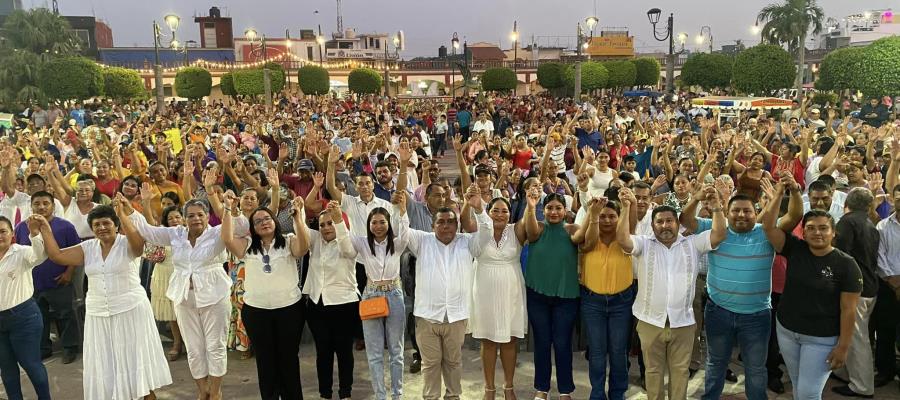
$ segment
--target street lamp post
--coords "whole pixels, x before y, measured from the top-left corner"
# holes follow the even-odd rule
[[[455,88],[455,66],[457,51],[459,47],[459,40],[457,32],[453,32],[451,43],[452,53],[453,57],[450,63],[451,73],[451,84],[452,96],[455,100],[456,89]]]
[[[245,37],[250,42],[251,48],[250,55],[253,56],[253,44],[256,39],[259,38],[261,42],[260,50],[263,54],[263,58],[264,62],[267,62],[267,52],[266,37],[264,34],[260,36],[256,30],[252,28],[245,30]],[[270,70],[264,66],[263,70],[264,88],[264,93],[267,111],[272,108],[272,100],[271,79]]]
[[[582,58],[582,51],[587,49],[589,45],[589,38],[586,42],[584,35],[585,36],[580,23],[577,23],[577,45],[576,52],[577,56],[574,73],[575,77],[574,88],[574,96],[576,102],[580,102],[581,88],[581,72],[582,68],[581,64]],[[592,16],[585,19],[585,24],[588,28],[591,39],[593,36],[593,29],[599,21],[598,17]]]
[[[316,37],[316,41],[319,47],[319,62],[320,66],[323,66],[323,58],[325,39],[322,33],[321,29],[321,25],[319,23],[318,28],[318,36]]]
[[[161,45],[160,40],[164,34],[161,31],[159,24],[154,19],[153,24],[153,30],[155,62],[154,69],[156,91],[157,113],[161,115],[165,112],[164,101],[164,94],[162,68],[160,60],[159,49]],[[175,37],[175,32],[179,26],[180,19],[177,15],[169,14],[164,17],[164,20],[171,32],[172,40],[169,47],[177,44]]]
[[[648,18],[653,28],[654,38],[659,41],[669,41],[669,51],[667,55],[666,70],[666,91],[671,94],[674,93],[674,73],[675,55],[674,46],[673,23],[673,14],[670,12],[665,30],[665,35],[661,36],[656,27],[662,11],[658,8],[652,8],[647,13]]]
[[[516,87],[514,87],[513,95],[515,96],[517,91],[518,81],[518,75],[517,70],[518,64],[517,59],[518,41],[519,35],[517,29],[517,21],[514,21],[514,25],[513,30],[511,34],[511,38],[513,42],[514,50],[514,57],[513,61],[514,69],[514,73],[516,77]]]

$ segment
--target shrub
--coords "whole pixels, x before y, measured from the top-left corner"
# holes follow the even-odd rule
[[[792,57],[787,51],[777,45],[764,44],[749,48],[741,52],[736,56],[733,69],[733,87],[745,94],[768,95],[776,90],[792,87],[796,73],[796,68]]]
[[[210,95],[212,84],[212,78],[210,73],[205,69],[198,67],[186,67],[181,69],[176,73],[175,82],[175,90],[178,96],[187,98],[192,100],[196,100]]]
[[[378,94],[381,90],[383,81],[381,75],[375,70],[368,68],[356,68],[350,72],[348,79],[348,88],[351,92],[361,94]]]
[[[681,69],[681,77],[684,84],[700,86],[706,89],[721,88],[728,87],[731,83],[734,66],[734,58],[728,55],[713,53],[701,53],[690,56]]]
[[[93,61],[83,57],[63,57],[48,61],[42,67],[39,74],[39,85],[44,94],[51,99],[60,100],[69,100],[73,99],[82,100],[104,94],[104,79],[101,67]]]
[[[514,71],[509,68],[489,68],[481,75],[482,87],[483,89],[489,91],[499,91],[506,92],[514,90],[518,84],[518,80]]]
[[[660,77],[660,64],[655,58],[649,57],[643,57],[632,60],[632,61],[636,69],[636,74],[635,85],[640,86],[655,86],[658,84]]]
[[[146,89],[139,73],[135,70],[116,67],[102,69],[104,80],[104,91],[106,96],[118,100],[127,100],[144,97],[146,94]]]
[[[304,94],[317,95],[328,93],[330,86],[330,77],[327,69],[314,65],[307,65],[299,69],[298,73],[299,79],[299,86]]]

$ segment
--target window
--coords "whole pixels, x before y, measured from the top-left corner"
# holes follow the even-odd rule
[[[210,29],[214,29],[215,27],[215,23],[213,22],[204,22],[204,28]]]
[[[313,48],[312,46],[308,46],[307,49],[307,59],[312,61],[314,58]]]
[[[73,29],[74,34],[85,48],[90,48],[94,47],[94,43],[91,39],[91,36],[89,31],[85,29]]]

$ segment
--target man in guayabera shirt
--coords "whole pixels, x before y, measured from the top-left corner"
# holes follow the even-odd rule
[[[52,344],[49,338],[52,308],[64,352],[62,363],[68,364],[74,361],[81,343],[80,332],[73,305],[75,291],[71,281],[76,266],[64,266],[47,259],[32,270],[35,289],[35,297],[43,317],[43,331],[41,341],[42,359],[52,356]],[[55,201],[52,195],[45,191],[39,191],[32,194],[31,199],[32,213],[43,216],[49,223],[55,239],[61,248],[77,245],[81,242],[73,224],[54,215]],[[15,230],[16,242],[21,245],[31,245],[27,223],[19,223]]]

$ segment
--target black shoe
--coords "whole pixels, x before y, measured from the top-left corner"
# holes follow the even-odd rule
[[[767,385],[769,390],[770,390],[775,393],[780,394],[786,393],[785,392],[785,388],[781,380],[779,379],[769,379]]]
[[[62,363],[65,364],[70,364],[74,362],[76,360],[77,356],[76,352],[72,351],[65,351],[62,359]]]
[[[646,392],[646,384],[645,377],[643,376],[641,376],[640,381],[640,385],[642,389]]]
[[[419,373],[421,370],[421,360],[416,358],[415,357],[410,365],[410,373],[415,374],[415,373]]]
[[[43,352],[41,355],[41,360],[43,361],[47,359],[52,357],[53,355],[52,351],[50,352]]]
[[[830,374],[830,378],[838,381],[846,385],[847,384],[849,384],[849,380],[844,379],[839,376],[833,372]]]
[[[842,396],[849,397],[853,397],[866,398],[870,399],[874,397],[873,395],[866,395],[860,394],[855,392],[847,386],[832,387],[832,392],[836,393]]]
[[[690,368],[689,369],[689,379],[692,379],[698,371],[698,369]]]
[[[885,386],[893,381],[893,376],[880,375],[876,375],[875,379],[874,380],[874,385],[876,388]]]
[[[738,381],[738,379],[736,375],[732,370],[728,369],[727,370],[725,376],[725,380],[731,383],[734,383]]]

